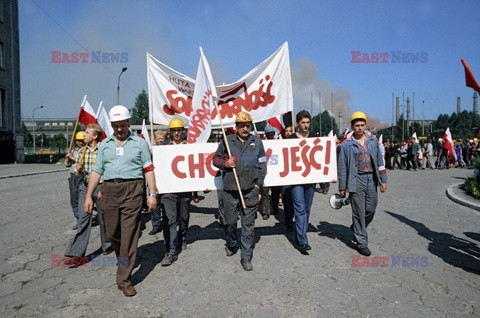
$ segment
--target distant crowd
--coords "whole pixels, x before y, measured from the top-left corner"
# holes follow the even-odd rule
[[[423,169],[448,169],[452,167],[459,168],[472,168],[477,158],[480,158],[480,146],[477,138],[472,139],[468,138],[464,140],[460,138],[453,142],[453,148],[455,152],[455,157],[449,152],[442,137],[434,145],[430,139],[423,140],[423,144],[413,137],[406,141],[399,142],[395,141],[392,143],[388,140],[384,141],[382,149],[384,153],[385,163],[386,168],[391,170],[398,169],[414,170]]]

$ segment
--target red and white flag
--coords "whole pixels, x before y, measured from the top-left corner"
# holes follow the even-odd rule
[[[267,120],[269,126],[276,128],[281,136],[285,136],[284,135],[285,124],[283,118],[283,114],[281,115],[277,115],[274,117],[269,118],[268,121]]]
[[[82,103],[80,107],[80,110],[78,116],[78,121],[85,126],[87,126],[90,124],[96,124],[97,122],[96,118],[96,114],[94,110],[87,100],[87,95],[85,95]]]
[[[353,134],[354,131],[352,130],[353,131],[349,131],[347,128],[344,133],[344,134],[343,138],[339,141],[340,143],[340,144],[344,142],[345,140],[350,139]]]
[[[197,72],[196,83],[192,101],[192,110],[189,121],[187,139],[187,143],[206,143],[210,137],[211,131],[211,121],[212,113],[215,108],[215,102],[218,98],[216,89],[207,59],[204,55],[201,46],[200,49],[200,58]]]
[[[102,140],[112,135],[113,135],[113,129],[105,109],[103,106],[103,102],[101,102],[98,109],[96,117],[98,123],[101,127],[104,133],[101,139]]]
[[[461,61],[464,67],[465,73],[466,86],[472,88],[479,93],[480,93],[480,86],[476,80],[474,76],[465,59],[461,59]]]
[[[212,112],[212,119],[211,128],[220,128],[219,116],[225,127],[231,127],[235,125],[235,116],[241,111],[249,111],[254,122],[264,121],[279,114],[293,110],[293,97],[288,45],[286,41],[277,51],[235,83],[217,86],[218,104],[221,109],[219,115],[215,108]],[[192,104],[196,81],[160,62],[147,52],[147,74],[150,118],[153,123],[168,125],[170,119],[174,117],[180,117],[185,123],[189,122],[193,109]]]
[[[447,128],[443,136],[444,142],[444,146],[447,150],[450,156],[450,161],[453,165],[456,161],[456,156],[452,139],[451,134],[449,128]]]
[[[150,150],[152,150],[152,145],[146,124],[145,123],[145,119],[143,119],[142,125],[141,136],[146,142],[147,143]]]

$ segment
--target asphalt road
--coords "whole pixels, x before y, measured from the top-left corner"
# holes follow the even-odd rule
[[[52,267],[52,256],[62,254],[75,231],[71,230],[74,220],[69,204],[67,171],[0,179],[0,317],[11,317],[234,317],[480,317],[480,256],[479,211],[454,203],[445,194],[447,187],[461,182],[473,170],[452,169],[439,171],[389,171],[388,192],[379,195],[377,214],[369,229],[371,258],[361,259],[351,242],[351,211],[349,206],[336,211],[328,206],[328,196],[315,193],[308,236],[312,250],[304,256],[295,249],[293,232],[285,230],[282,214],[263,221],[260,216],[256,222],[256,240],[252,272],[242,271],[239,254],[226,258],[224,248],[224,233],[214,218],[217,202],[215,191],[203,196],[199,204],[192,204],[188,248],[171,267],[160,267],[160,262],[165,252],[162,232],[154,236],[147,235],[151,228],[149,213],[142,215],[144,228],[133,278],[138,294],[128,299],[116,288],[114,267],[88,263],[86,267],[75,268]],[[100,246],[98,226],[93,228],[88,253],[95,253]],[[20,165],[7,169],[10,174],[19,174],[33,169]],[[329,195],[337,189],[333,183]]]

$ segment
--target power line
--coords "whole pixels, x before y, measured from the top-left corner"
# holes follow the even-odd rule
[[[63,31],[76,43],[87,53],[93,51],[88,49],[81,43],[53,17],[38,4],[35,0],[30,0],[47,16]],[[103,63],[98,63],[101,64],[115,79],[117,76],[114,72]],[[125,86],[129,88],[132,92],[138,95],[139,93],[134,89],[130,87],[127,83],[122,80]]]

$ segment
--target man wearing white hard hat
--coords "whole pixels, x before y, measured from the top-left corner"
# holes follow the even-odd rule
[[[117,280],[118,288],[123,291],[125,296],[134,296],[136,291],[131,282],[131,275],[135,262],[140,231],[140,220],[142,208],[144,185],[144,175],[148,185],[149,193],[147,201],[149,211],[153,210],[157,204],[155,178],[150,154],[147,143],[139,137],[132,135],[129,129],[130,125],[130,112],[125,106],[117,105],[110,110],[109,117],[114,133],[100,144],[95,164],[89,182],[84,207],[86,212],[91,213],[93,204],[92,199],[92,193],[102,176],[104,183],[101,191],[102,195],[102,211],[104,215],[107,234],[118,259]]]

